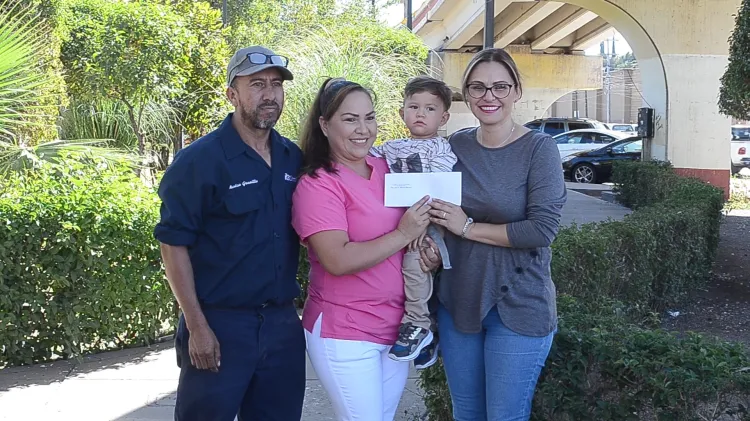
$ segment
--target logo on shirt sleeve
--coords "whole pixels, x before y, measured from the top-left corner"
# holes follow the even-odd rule
[[[248,181],[243,181],[243,182],[230,185],[229,188],[231,190],[240,187],[244,187],[248,185],[257,184],[258,182],[258,180],[257,179],[253,179]]]
[[[285,181],[292,182],[298,181],[297,180],[297,178],[292,176],[287,173],[285,173],[284,176]]]

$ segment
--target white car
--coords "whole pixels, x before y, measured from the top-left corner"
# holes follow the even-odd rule
[[[608,125],[612,131],[617,131],[626,132],[632,134],[633,134],[637,133],[638,129],[637,125],[633,124],[624,124],[612,123]]]
[[[746,125],[733,125],[731,129],[732,130],[731,151],[731,169],[733,174],[739,173],[741,169],[745,167],[750,167],[750,126]]]
[[[597,149],[607,144],[632,136],[632,134],[625,132],[608,130],[594,129],[580,129],[566,132],[553,137],[556,143],[562,159],[574,153]]]

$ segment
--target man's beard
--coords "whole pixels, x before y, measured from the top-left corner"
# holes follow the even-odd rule
[[[252,111],[247,111],[244,106],[239,108],[240,116],[243,123],[247,128],[266,130],[274,127],[280,116],[281,108],[275,101],[268,101],[259,105]],[[275,107],[276,111],[271,112],[269,117],[264,118],[260,115],[263,113],[267,113],[271,110],[262,110],[261,107]]]

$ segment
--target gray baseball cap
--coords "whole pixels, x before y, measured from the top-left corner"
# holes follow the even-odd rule
[[[271,68],[277,68],[280,72],[284,80],[293,80],[293,75],[287,67],[288,62],[287,58],[276,54],[269,49],[261,46],[252,46],[237,50],[229,62],[227,72],[227,85],[228,87],[236,76],[246,76]]]

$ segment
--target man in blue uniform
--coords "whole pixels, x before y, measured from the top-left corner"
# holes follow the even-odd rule
[[[217,129],[180,151],[166,171],[159,187],[161,218],[153,233],[160,243],[168,280],[182,311],[175,339],[178,365],[181,369],[175,411],[175,421],[232,421],[237,414],[239,420],[300,421],[305,387],[305,343],[303,330],[293,302],[300,293],[296,278],[298,262],[299,240],[291,225],[291,200],[302,158],[299,148],[273,129],[284,106],[284,81],[294,78],[286,66],[288,60],[263,47],[256,46],[238,50],[229,62],[226,94],[234,109]]]

